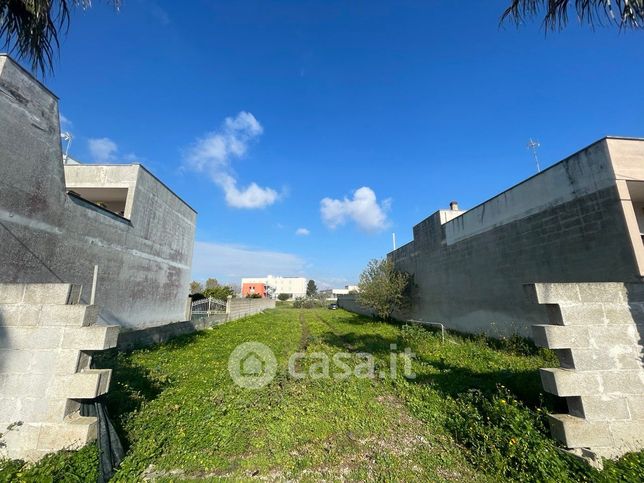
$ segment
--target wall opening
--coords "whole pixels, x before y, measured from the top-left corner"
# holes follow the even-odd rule
[[[126,207],[129,188],[106,188],[74,187],[71,191],[84,199],[125,218],[129,218],[130,214],[126,211]]]

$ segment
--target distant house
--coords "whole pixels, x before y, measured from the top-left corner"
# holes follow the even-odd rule
[[[267,277],[251,278],[242,278],[241,282],[242,288],[242,296],[244,296],[244,285],[251,286],[261,284],[265,285],[265,292],[267,297],[273,298],[277,298],[280,293],[288,294],[294,299],[306,296],[307,278],[303,277],[285,277],[268,275]]]
[[[247,283],[242,283],[242,297],[245,297],[257,295],[261,296],[263,298],[267,298],[268,296],[267,286],[263,283],[259,282],[251,282]]]

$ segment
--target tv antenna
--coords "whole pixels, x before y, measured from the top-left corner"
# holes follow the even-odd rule
[[[66,148],[63,157],[63,163],[65,164],[66,162],[68,157],[68,153],[73,139],[73,135],[69,132],[67,131],[61,133],[61,138],[62,140],[67,142]]]
[[[537,172],[541,172],[540,165],[537,150],[540,146],[539,142],[530,138],[530,139],[527,145],[527,148],[531,150],[533,154],[536,163],[537,171]]]

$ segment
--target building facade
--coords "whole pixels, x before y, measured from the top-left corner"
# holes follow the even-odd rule
[[[244,285],[249,285],[264,284],[266,292],[268,297],[275,298],[280,294],[289,294],[292,300],[303,297],[306,297],[306,289],[308,280],[304,277],[285,277],[268,275],[267,277],[255,278],[242,278],[241,282],[243,295],[243,289]]]
[[[487,201],[467,211],[455,209],[438,211],[413,227],[413,241],[388,254],[397,269],[413,274],[411,306],[400,317],[443,323],[451,328],[467,332],[485,332],[493,335],[530,334],[530,326],[547,320],[545,307],[531,303],[524,294],[523,284],[551,282],[638,282],[644,274],[644,139],[608,137],[599,141]]]
[[[196,218],[196,212],[141,165],[103,165],[63,164],[58,104],[56,96],[6,55],[0,56],[0,165],[0,283],[69,283],[82,285],[81,304],[90,302],[94,267],[99,266],[94,303],[100,307],[99,321],[131,329],[153,326],[184,320],[189,287]]]

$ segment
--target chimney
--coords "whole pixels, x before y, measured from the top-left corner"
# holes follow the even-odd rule
[[[451,202],[450,203],[450,210],[455,211],[459,211],[458,201],[453,201]]]

